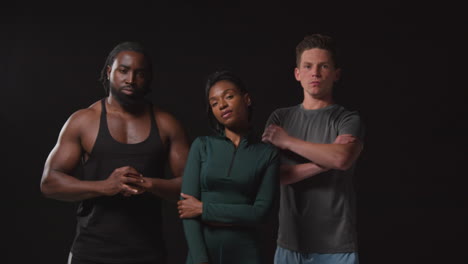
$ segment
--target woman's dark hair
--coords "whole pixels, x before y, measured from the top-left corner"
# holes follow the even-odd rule
[[[209,94],[210,90],[217,82],[222,81],[226,81],[230,82],[235,85],[242,95],[247,94],[248,90],[242,80],[236,75],[232,72],[227,70],[220,70],[222,71],[217,71],[213,73],[208,76],[205,88],[206,110],[207,111],[209,123],[212,129],[218,133],[222,133],[224,130],[224,126],[218,122],[212,111],[211,106],[209,100]],[[248,120],[250,123],[253,111],[252,104],[248,106]]]
[[[149,87],[151,82],[152,76],[152,63],[150,55],[147,51],[140,43],[136,42],[122,42],[113,48],[113,50],[109,54],[101,71],[99,80],[102,84],[107,94],[109,94],[109,81],[107,75],[107,66],[111,67],[116,57],[120,52],[125,51],[132,51],[140,53],[144,55],[148,68],[148,77],[147,88]]]

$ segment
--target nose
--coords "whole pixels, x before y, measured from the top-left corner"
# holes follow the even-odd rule
[[[127,72],[129,73],[127,74],[125,82],[128,84],[133,84],[135,83],[135,79],[136,75],[135,73],[130,71],[131,72]]]
[[[226,108],[227,107],[227,103],[226,101],[222,99],[222,100],[219,101],[219,109],[222,110]]]
[[[311,71],[312,75],[312,76],[316,77],[314,76],[320,77],[320,70],[318,65],[315,65],[313,66]]]

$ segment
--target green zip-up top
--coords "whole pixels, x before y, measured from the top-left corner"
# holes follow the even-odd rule
[[[203,202],[203,212],[200,218],[183,219],[183,224],[190,255],[194,263],[210,262],[203,235],[203,222],[214,222],[238,225],[251,226],[261,223],[265,218],[272,207],[279,184],[278,176],[279,157],[277,149],[271,145],[245,137],[242,138],[237,149],[229,138],[222,135],[198,137],[192,144],[186,165],[183,177],[182,192],[193,196]]]

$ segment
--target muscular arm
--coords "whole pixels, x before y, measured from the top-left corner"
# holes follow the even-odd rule
[[[68,201],[78,201],[104,195],[114,195],[121,192],[127,195],[133,193],[137,194],[139,191],[126,184],[140,181],[137,176],[138,174],[134,169],[129,167],[117,169],[107,180],[101,181],[83,181],[76,178],[71,174],[78,164],[82,154],[82,149],[80,137],[80,128],[84,122],[90,121],[87,118],[89,110],[80,110],[71,116],[62,128],[57,142],[47,159],[44,168],[40,186],[43,194],[47,197],[59,200]],[[134,177],[127,177],[129,173],[134,175]]]
[[[163,112],[156,112],[156,117],[159,129],[162,135],[163,133],[167,139],[168,149],[168,158],[169,164],[173,177],[172,179],[150,178],[143,178],[147,181],[150,181],[148,188],[153,194],[175,201],[179,199],[182,181],[182,176],[187,158],[189,149],[189,145],[187,136],[182,126],[175,118],[168,114]]]
[[[362,149],[362,144],[357,138],[349,134],[339,135],[333,144],[322,144],[304,141],[288,135],[284,129],[275,125],[269,125],[265,131],[262,137],[263,142],[268,142],[282,149],[289,150],[313,162],[322,167],[333,169],[344,170],[350,168],[359,155]]]

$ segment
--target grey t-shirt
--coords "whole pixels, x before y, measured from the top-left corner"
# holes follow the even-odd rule
[[[355,224],[355,196],[352,181],[354,166],[345,171],[331,170],[293,184],[281,186],[281,192],[279,216],[278,245],[284,248],[303,253],[337,253],[357,251],[357,242]],[[350,134],[362,140],[363,136],[363,128],[358,114],[335,104],[316,110],[306,110],[301,105],[278,109],[273,112],[266,125],[273,124],[281,126],[287,131],[289,135],[309,142],[330,144],[334,142],[337,136],[344,134]],[[282,151],[282,164],[298,164],[310,162],[306,159],[290,151]]]

